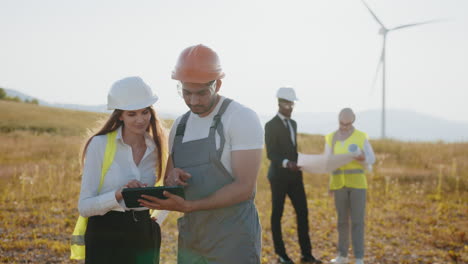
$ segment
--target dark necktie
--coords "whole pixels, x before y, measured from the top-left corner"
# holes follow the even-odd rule
[[[289,123],[289,119],[286,119],[285,117],[284,122],[285,122],[289,137],[290,137],[291,141],[293,144],[294,146],[295,144],[293,137],[294,136],[291,131]]]

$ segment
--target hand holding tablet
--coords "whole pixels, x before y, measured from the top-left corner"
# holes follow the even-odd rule
[[[128,208],[132,208],[141,207],[140,203],[136,200],[142,199],[141,195],[146,195],[153,196],[159,199],[168,199],[163,194],[164,191],[167,191],[171,193],[179,196],[185,199],[184,188],[181,186],[161,186],[157,187],[153,187],[133,188],[126,188],[122,190],[122,194],[125,204]]]

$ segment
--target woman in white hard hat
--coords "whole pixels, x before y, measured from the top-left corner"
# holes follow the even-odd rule
[[[101,129],[86,142],[82,157],[84,163],[81,190],[79,201],[79,211],[82,216],[89,217],[84,239],[86,256],[85,263],[148,263],[159,262],[160,230],[158,224],[151,219],[148,208],[143,207],[130,209],[125,206],[121,192],[123,188],[131,188],[153,186],[163,175],[164,154],[167,144],[164,128],[152,106],[159,99],[152,92],[150,87],[139,77],[128,77],[113,83],[108,95],[108,110],[115,110]],[[112,132],[115,136],[115,154],[107,173],[101,171],[107,150],[108,137]],[[104,178],[101,185],[101,172]]]
[[[365,212],[367,183],[365,173],[365,168],[371,171],[371,167],[375,160],[375,156],[372,147],[369,142],[367,134],[354,128],[355,115],[351,108],[343,108],[339,114],[339,129],[336,131],[325,136],[325,154],[344,154],[350,152],[356,154],[355,158],[356,159],[332,172],[330,180],[330,189],[334,195],[335,205],[337,214],[338,244],[338,256],[330,261],[339,264],[349,263],[348,256],[350,223],[351,221],[351,231],[352,245],[356,264],[364,264],[364,232]]]

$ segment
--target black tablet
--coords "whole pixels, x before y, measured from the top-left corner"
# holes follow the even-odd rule
[[[124,188],[122,191],[122,195],[125,202],[125,205],[129,208],[141,207],[139,202],[136,200],[141,199],[143,194],[156,197],[160,199],[168,199],[163,194],[164,191],[167,191],[173,194],[175,194],[183,198],[185,198],[184,192],[184,188],[181,186],[161,186],[157,187],[153,187],[133,188]]]

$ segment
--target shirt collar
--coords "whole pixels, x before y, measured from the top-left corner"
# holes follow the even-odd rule
[[[117,130],[117,132],[116,141],[120,141],[121,143],[125,143],[123,142],[122,133],[122,126],[119,126]]]
[[[283,121],[288,120],[290,119],[286,117],[279,112],[277,114],[282,120]]]
[[[145,141],[145,143],[148,149],[151,151],[155,149],[155,144],[152,138],[147,131],[144,135]],[[116,141],[120,141],[123,145],[124,143],[122,135],[122,127],[124,126],[120,126],[117,130],[117,132]]]
[[[153,151],[154,150],[156,146],[155,145],[155,141],[154,143],[153,139],[147,131],[144,136],[145,137],[145,141],[147,148],[151,151]]]

